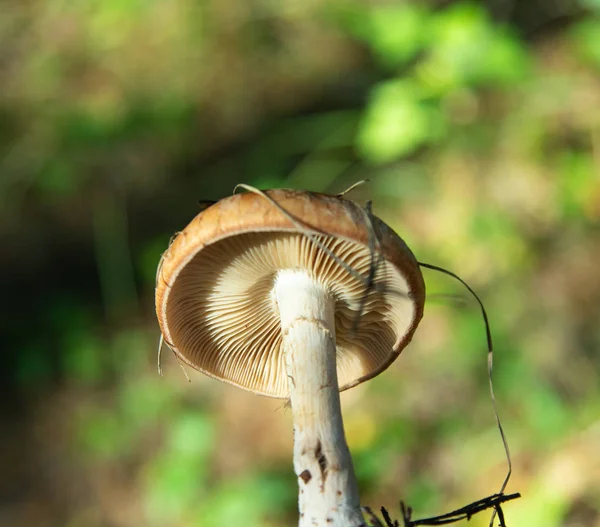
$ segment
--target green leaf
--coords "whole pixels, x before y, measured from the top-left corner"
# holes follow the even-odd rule
[[[134,438],[129,427],[125,426],[115,411],[111,409],[93,408],[85,408],[78,422],[77,429],[78,441],[85,453],[99,459],[113,459],[127,453],[133,444]]]
[[[474,72],[473,77],[478,83],[494,85],[511,85],[517,83],[526,78],[530,69],[529,59],[524,46],[517,38],[507,31],[497,30],[493,36],[489,41],[485,56],[481,60]]]
[[[126,425],[132,429],[138,430],[153,424],[162,416],[166,415],[174,395],[173,391],[158,377],[140,377],[124,382],[123,386],[119,394],[119,410],[124,419]]]
[[[137,329],[130,329],[122,330],[114,336],[110,345],[111,351],[111,359],[112,369],[117,371],[125,381],[131,376],[138,377],[140,372],[145,369],[148,363],[148,350],[153,348],[157,350],[159,339],[159,330],[157,328],[154,334],[141,331]],[[139,382],[147,382],[156,388],[157,384],[160,383],[160,379],[152,376],[152,380],[146,379]],[[125,382],[124,386],[128,387],[129,383]]]
[[[233,481],[222,484],[211,496],[199,510],[197,525],[229,525],[233,526],[242,525],[249,527],[264,527],[263,518],[274,510],[277,511],[278,506],[275,500],[277,496],[265,491],[263,487],[251,479],[240,481]]]
[[[424,8],[414,4],[384,6],[373,9],[369,14],[366,24],[365,38],[383,64],[391,67],[401,65],[413,58],[425,45],[428,32],[428,13]]]
[[[581,58],[593,66],[600,67],[600,18],[588,18],[577,24],[571,33],[571,37],[574,43],[575,47]]]
[[[36,186],[41,193],[44,199],[53,198],[60,198],[72,195],[76,192],[80,184],[84,182],[86,178],[77,175],[74,167],[68,158],[55,158],[48,161],[47,165],[43,168],[36,181]]]
[[[569,151],[562,154],[559,159],[560,189],[560,201],[558,205],[562,210],[565,217],[573,219],[585,218],[594,219],[596,214],[595,199],[596,193],[600,187],[593,157],[585,152],[575,152]]]
[[[571,410],[557,392],[538,378],[535,389],[530,390],[523,403],[527,416],[527,420],[533,428],[537,438],[543,439],[548,446],[551,445],[553,440],[560,439],[568,435],[572,421],[570,416]]]
[[[211,453],[215,443],[215,429],[213,421],[203,414],[198,412],[190,412],[182,414],[178,418],[171,426],[169,434],[168,443],[170,450],[180,456],[188,458],[198,458],[205,459]]]
[[[71,380],[85,384],[94,384],[101,380],[106,371],[107,361],[106,350],[104,344],[88,332],[73,331],[67,335],[63,344],[62,365],[64,371]]]
[[[147,515],[152,521],[152,525],[158,525],[179,520],[192,509],[193,505],[197,500],[202,498],[204,493],[203,488],[207,470],[200,470],[195,464],[191,464],[185,457],[171,456],[166,455],[153,461],[147,476],[148,477],[145,496],[145,506]]]
[[[600,13],[600,0],[580,0],[580,3],[584,6],[592,10]]]
[[[441,113],[434,105],[428,104],[421,99],[419,91],[414,84],[401,80],[395,80],[382,83],[374,91],[363,120],[359,127],[357,139],[357,147],[366,160],[375,163],[385,163],[413,152],[419,147],[437,138],[441,133],[444,127]]]
[[[427,87],[432,94],[441,94],[465,85],[480,84],[510,84],[523,79],[528,71],[528,61],[524,46],[510,33],[504,29],[493,25],[484,9],[477,5],[469,3],[458,3],[439,13],[432,23],[432,33],[430,54],[417,69],[417,74],[423,85]]]

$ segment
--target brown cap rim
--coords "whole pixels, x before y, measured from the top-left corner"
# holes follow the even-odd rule
[[[298,227],[276,207],[263,196],[249,192],[224,198],[197,215],[177,236],[164,254],[159,265],[155,295],[157,317],[165,341],[183,362],[213,378],[239,386],[233,382],[214,375],[189,360],[173,343],[166,314],[170,291],[178,276],[187,263],[206,247],[230,236],[252,232],[298,232]],[[264,192],[273,200],[313,233],[320,233],[347,239],[368,246],[371,223],[365,211],[354,202],[335,196],[305,191],[278,189]],[[371,217],[380,242],[381,251],[386,260],[395,266],[405,278],[409,286],[409,294],[414,303],[414,317],[404,336],[397,342],[388,359],[376,369],[350,383],[340,387],[341,392],[376,376],[388,368],[411,340],[423,314],[425,294],[425,286],[419,266],[413,254],[400,237],[377,217]]]

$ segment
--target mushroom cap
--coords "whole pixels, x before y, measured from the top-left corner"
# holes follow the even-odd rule
[[[303,269],[326,285],[335,300],[336,356],[339,390],[345,390],[377,375],[388,367],[410,341],[423,312],[425,288],[421,272],[415,257],[400,237],[384,223],[351,201],[339,197],[305,191],[277,189],[264,192],[297,221],[293,222],[265,197],[254,193],[237,194],[221,200],[199,213],[174,240],[162,257],[157,273],[156,312],[164,340],[182,361],[207,375],[265,396],[285,398],[289,396],[279,316],[272,294],[275,277],[281,269]],[[374,277],[374,286],[367,291],[366,283],[373,260],[369,246],[371,230],[376,232],[381,256]],[[297,227],[299,222],[315,236],[308,236]],[[350,273],[339,261],[356,271]]]

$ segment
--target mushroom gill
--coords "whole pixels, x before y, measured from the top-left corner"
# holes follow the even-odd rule
[[[352,269],[351,273],[314,242],[298,232],[277,232],[244,233],[222,239],[205,247],[192,258],[175,279],[167,307],[173,346],[186,362],[204,373],[257,393],[274,397],[287,397],[289,392],[281,341],[280,322],[272,291],[277,271],[284,269],[304,269],[325,285],[335,299],[336,350],[339,387],[343,390],[377,374],[388,366],[397,355],[400,342],[413,322],[415,315],[406,280],[394,266],[385,260],[380,262],[374,276],[375,287],[368,289],[358,275],[367,279],[372,261],[369,247],[350,240],[328,236],[319,236],[319,242]]]

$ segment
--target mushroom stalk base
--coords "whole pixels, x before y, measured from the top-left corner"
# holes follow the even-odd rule
[[[337,378],[334,310],[335,300],[325,286],[302,270],[284,270],[277,275],[274,290],[274,294],[279,310],[294,426],[294,467],[299,487],[299,527],[361,527],[366,525],[361,511],[357,486],[351,457],[344,434]]]

